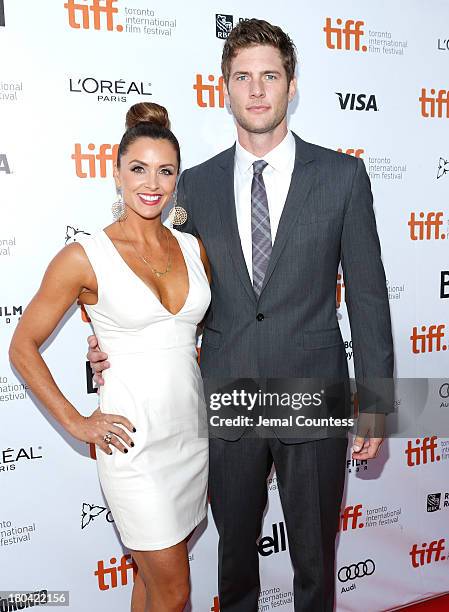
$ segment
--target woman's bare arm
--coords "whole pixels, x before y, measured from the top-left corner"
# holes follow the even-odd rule
[[[119,422],[132,431],[133,427],[126,417],[105,415],[96,410],[91,417],[83,417],[61,392],[54,380],[49,369],[40,354],[39,349],[52,333],[68,309],[86,289],[94,295],[97,291],[95,275],[84,251],[80,245],[74,243],[61,250],[48,266],[39,289],[23,313],[12,339],[9,352],[10,360],[39,401],[45,406],[62,426],[75,437],[86,442],[94,442],[106,452],[111,452],[103,437],[108,430],[120,436],[129,445],[132,439],[120,428],[115,426],[112,421]],[[116,443],[118,449],[123,445]]]

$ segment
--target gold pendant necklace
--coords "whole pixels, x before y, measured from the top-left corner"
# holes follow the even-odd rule
[[[124,228],[122,221],[118,221],[119,224],[123,232],[126,239],[132,246],[136,254],[145,264],[149,266],[152,272],[159,278],[171,271],[172,267],[170,253],[170,242],[168,234],[168,230],[166,230],[167,247],[168,257],[167,261],[167,265],[164,271],[160,271],[153,267],[150,261],[144,256],[140,254],[132,241],[128,237]]]

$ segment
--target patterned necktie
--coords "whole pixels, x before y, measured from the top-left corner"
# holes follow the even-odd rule
[[[252,238],[252,259],[253,285],[255,293],[259,297],[267,268],[272,249],[271,231],[267,195],[262,173],[268,164],[265,160],[258,160],[253,163],[253,176],[251,188],[251,216]]]

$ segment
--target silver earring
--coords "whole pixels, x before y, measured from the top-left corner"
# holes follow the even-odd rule
[[[113,216],[115,221],[121,221],[125,220],[127,216],[126,209],[121,189],[117,189],[117,200],[113,204],[111,208]]]
[[[178,206],[177,199],[177,193],[176,190],[173,194],[173,206],[169,213],[168,217],[173,226],[178,225],[183,225],[187,220],[188,216],[186,211],[182,206]]]

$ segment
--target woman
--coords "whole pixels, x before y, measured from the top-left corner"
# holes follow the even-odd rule
[[[76,439],[96,444],[104,453],[98,453],[97,462],[100,481],[124,545],[130,549],[139,569],[133,592],[132,611],[175,612],[182,611],[189,595],[189,572],[186,538],[206,515],[208,442],[198,431],[206,422],[201,376],[196,358],[195,332],[210,302],[210,271],[203,245],[194,236],[165,227],[161,221],[161,213],[174,194],[180,163],[179,143],[170,130],[166,109],[158,105],[145,103],[133,106],[127,114],[127,129],[120,143],[114,175],[117,189],[121,196],[113,208],[118,220],[93,236],[85,236],[64,248],[49,265],[38,292],[24,312],[11,343],[10,359],[36,396]],[[39,348],[51,334],[67,310],[76,300],[85,305],[102,349],[110,355],[110,367],[105,374],[105,386],[100,389],[100,407],[89,417],[83,417],[59,390],[39,352]],[[126,430],[136,433],[132,439]]]

